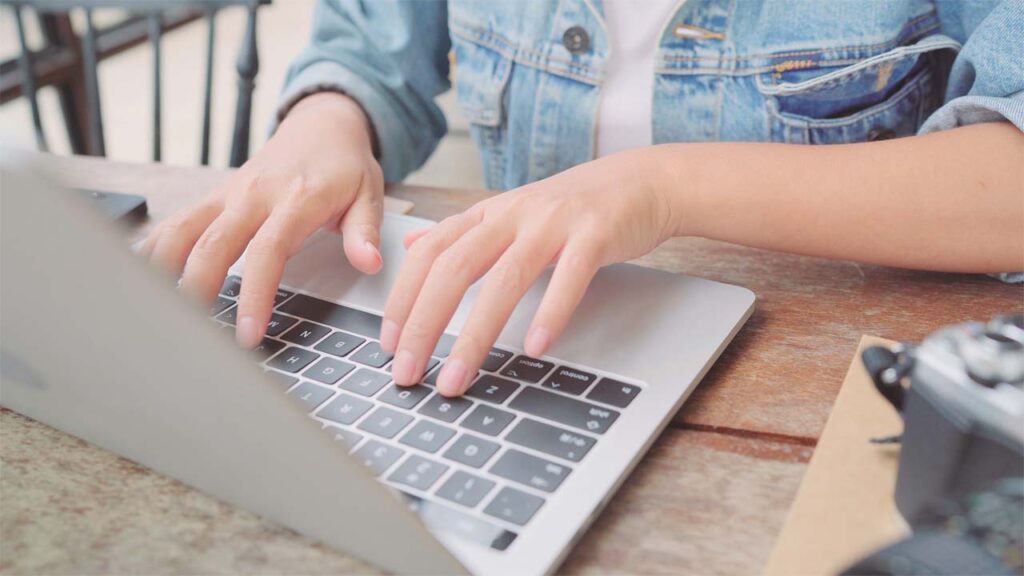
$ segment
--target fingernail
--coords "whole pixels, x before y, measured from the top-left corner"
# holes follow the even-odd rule
[[[392,374],[394,381],[398,384],[407,384],[412,383],[415,377],[416,363],[415,355],[407,350],[400,350],[395,358],[392,367]]]
[[[395,352],[400,335],[400,330],[398,324],[393,321],[385,319],[381,324],[380,343],[382,349],[387,352]]]
[[[544,354],[550,344],[550,334],[548,330],[542,327],[534,327],[528,334],[525,343],[525,350],[528,356],[538,357]]]
[[[437,385],[440,392],[446,396],[457,396],[462,394],[466,385],[466,380],[467,368],[464,362],[460,359],[451,359],[445,363],[438,377]]]
[[[367,240],[364,244],[364,248],[374,256],[375,261],[378,266],[382,265],[382,257],[378,249],[374,244]]]
[[[238,319],[236,329],[236,340],[239,345],[248,348],[252,348],[259,344],[260,340],[258,329],[258,324],[253,316],[244,316]]]

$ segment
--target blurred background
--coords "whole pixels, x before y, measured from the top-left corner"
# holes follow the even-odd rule
[[[153,52],[146,16],[119,8],[97,8],[91,11],[98,56],[97,74],[106,157],[118,161],[145,162],[153,161]],[[206,71],[208,26],[206,9],[186,1],[136,0],[140,4],[171,6],[160,13],[160,34],[162,121],[161,158],[164,163],[187,166],[200,164]],[[85,12],[75,0],[22,0],[21,15],[25,39],[32,56],[42,130],[51,153],[73,153],[58,86],[82,107],[82,44],[87,28]],[[314,0],[277,0],[257,7],[256,45],[259,63],[252,99],[250,150],[253,154],[264,143],[288,64],[308,40]],[[228,6],[216,11],[211,109],[209,164],[219,167],[228,167],[238,96],[236,65],[245,37],[248,15],[246,6]],[[0,4],[0,142],[34,150],[37,144],[29,101],[24,95],[20,45],[14,2],[5,1]],[[438,100],[449,122],[449,133],[428,163],[406,181],[415,184],[463,188],[483,187],[479,158],[469,134],[467,121],[459,114],[451,91]],[[46,8],[43,20],[33,6]]]

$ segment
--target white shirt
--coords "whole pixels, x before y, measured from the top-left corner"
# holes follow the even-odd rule
[[[598,106],[596,155],[602,157],[623,150],[652,145],[652,110],[655,57],[660,38],[679,0],[604,0],[605,21],[610,43],[610,54],[607,62],[605,79]]]

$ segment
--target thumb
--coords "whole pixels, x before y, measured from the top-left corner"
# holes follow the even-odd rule
[[[364,183],[342,220],[340,229],[343,235],[344,251],[350,263],[357,269],[365,273],[374,274],[380,270],[383,264],[379,250],[381,221],[383,214],[383,191]]]

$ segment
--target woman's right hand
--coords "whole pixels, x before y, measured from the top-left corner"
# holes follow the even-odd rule
[[[181,275],[182,288],[205,302],[213,302],[229,269],[248,246],[238,307],[236,337],[241,346],[252,347],[260,343],[272,312],[273,302],[287,259],[301,247],[304,240],[321,226],[344,235],[344,251],[351,264],[363,273],[377,273],[383,264],[378,250],[384,186],[382,171],[372,152],[372,131],[368,118],[356,102],[338,93],[320,93],[306,97],[296,104],[264,147],[204,200],[159,223],[143,244],[142,253],[174,275]]]

